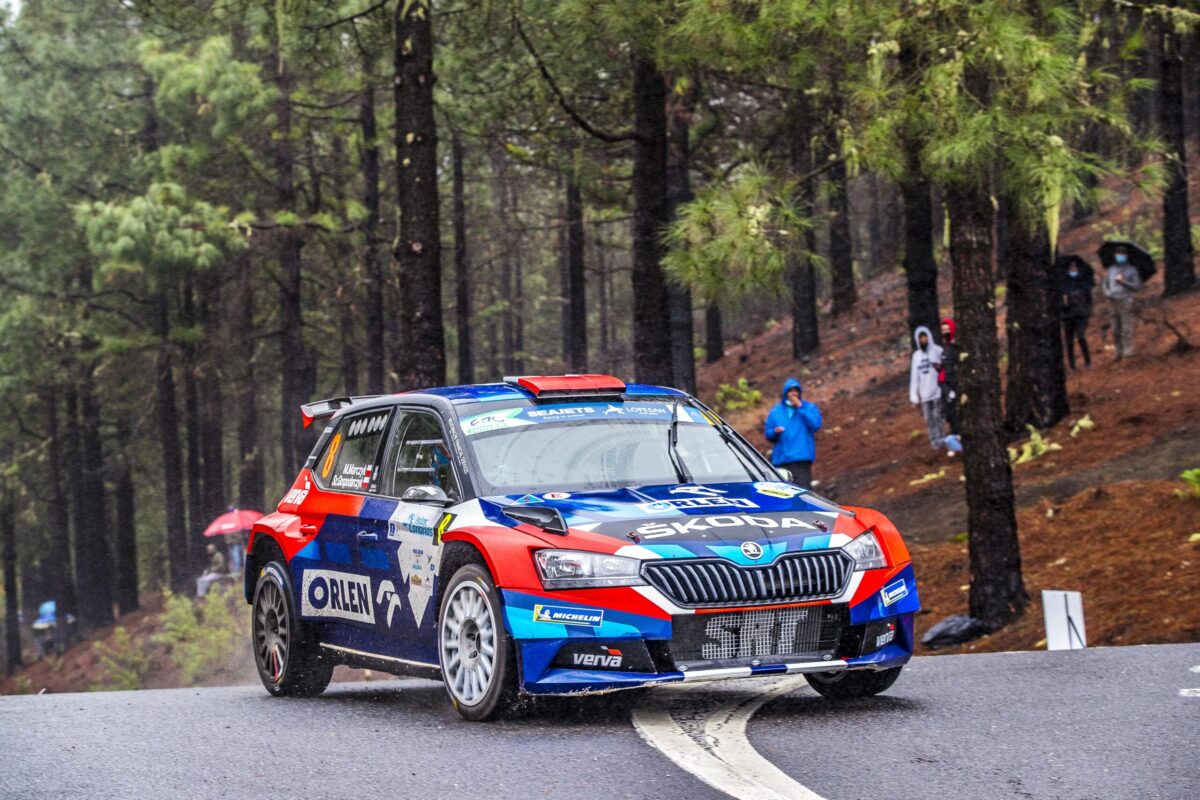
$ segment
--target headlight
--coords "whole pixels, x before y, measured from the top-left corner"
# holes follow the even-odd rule
[[[548,589],[558,589],[645,585],[639,574],[641,562],[633,558],[571,550],[547,549],[534,551],[534,558],[543,586]]]
[[[887,567],[886,559],[873,531],[867,531],[843,546],[844,551],[854,559],[856,571],[870,569]]]

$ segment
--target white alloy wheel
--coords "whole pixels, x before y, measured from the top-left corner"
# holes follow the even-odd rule
[[[457,701],[466,706],[475,706],[482,702],[492,684],[495,673],[497,644],[496,625],[492,604],[485,589],[474,580],[464,582],[453,588],[440,622],[439,641],[443,678],[449,690]]]

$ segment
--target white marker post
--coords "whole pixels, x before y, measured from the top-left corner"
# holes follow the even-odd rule
[[[1087,647],[1082,598],[1081,592],[1052,590],[1043,590],[1042,595],[1046,632],[1047,650],[1062,650],[1083,649]]]

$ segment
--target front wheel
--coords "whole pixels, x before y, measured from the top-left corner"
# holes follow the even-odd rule
[[[334,665],[331,659],[320,653],[318,644],[309,627],[301,621],[295,611],[291,585],[286,568],[278,562],[271,561],[262,569],[257,582],[253,600],[252,641],[257,669],[263,685],[274,696],[315,696],[324,691],[331,679]]]
[[[499,593],[486,569],[477,564],[466,564],[452,576],[443,596],[438,617],[439,656],[443,679],[452,704],[462,717],[474,721],[490,720],[511,712],[516,706],[517,690],[515,646],[504,626],[501,616],[502,605]]]
[[[827,672],[805,673],[806,680],[815,691],[825,697],[834,700],[847,700],[874,696],[886,690],[898,679],[903,666],[882,670],[847,670]]]

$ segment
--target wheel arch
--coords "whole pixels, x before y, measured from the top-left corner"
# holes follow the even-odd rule
[[[283,549],[275,539],[266,532],[258,531],[252,535],[249,548],[246,554],[243,579],[244,585],[244,596],[248,604],[253,602],[254,593],[260,571],[271,561],[276,560],[286,565],[286,561]]]

